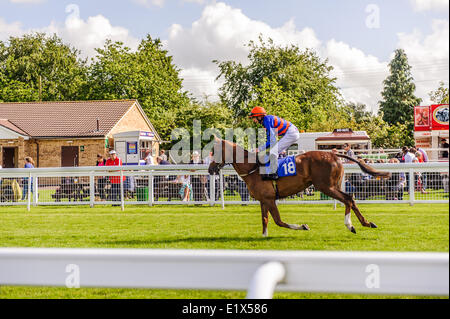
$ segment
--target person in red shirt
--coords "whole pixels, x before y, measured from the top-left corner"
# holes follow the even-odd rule
[[[111,185],[110,193],[109,196],[108,200],[111,201],[121,201],[121,190],[120,186],[121,182],[120,180],[120,176],[110,176],[109,178]],[[106,162],[105,166],[121,166],[123,165],[122,161],[117,155],[116,151],[112,150],[110,153],[110,157],[109,158]],[[126,181],[124,176],[122,181]]]

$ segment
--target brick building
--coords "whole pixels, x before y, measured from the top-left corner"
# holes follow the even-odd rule
[[[106,154],[114,145],[113,136],[117,134],[132,131],[150,132],[154,138],[147,146],[155,157],[159,151],[160,137],[140,106],[137,100],[118,100],[114,101],[92,101],[58,102],[0,103],[0,164],[5,168],[24,167],[24,157],[29,156],[33,158],[37,167],[95,166],[97,154]]]

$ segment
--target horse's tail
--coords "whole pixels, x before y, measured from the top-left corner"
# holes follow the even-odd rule
[[[335,154],[339,157],[344,158],[357,164],[358,164],[362,171],[375,177],[390,178],[392,174],[390,172],[386,172],[378,171],[368,165],[349,156],[340,154]]]

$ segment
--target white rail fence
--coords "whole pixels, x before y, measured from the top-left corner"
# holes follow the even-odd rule
[[[200,204],[204,205],[247,204],[258,204],[251,197],[245,184],[231,167],[222,170],[220,176],[210,176],[205,165],[168,165],[162,166],[85,167],[68,168],[0,169],[0,206],[24,205],[29,209],[34,206],[47,205],[117,205],[123,208],[127,205],[187,205]],[[357,165],[344,165],[346,174],[342,187],[347,193],[351,193],[358,202],[379,204],[391,203],[449,203],[449,163],[427,163],[423,164],[372,164],[375,169],[392,172],[394,176],[389,180],[379,180],[363,174]],[[312,186],[303,192],[278,202],[282,204],[337,204],[334,200],[317,191]]]
[[[314,251],[243,251],[221,250],[154,250],[132,249],[86,249],[0,248],[0,285],[39,286],[59,286],[71,288],[90,287],[229,290],[247,290],[247,299],[267,299],[272,298],[274,291],[297,292],[324,292],[376,294],[431,295],[449,296],[449,255],[445,253],[334,252]]]

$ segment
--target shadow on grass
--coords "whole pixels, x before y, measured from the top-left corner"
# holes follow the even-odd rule
[[[185,243],[193,244],[204,243],[228,244],[245,243],[249,244],[254,243],[262,244],[267,243],[292,241],[290,242],[317,242],[318,238],[303,238],[291,236],[275,236],[266,238],[262,237],[192,237],[176,238],[154,239],[138,239],[122,240],[102,241],[98,241],[97,244],[108,245],[129,246],[152,245],[165,245]],[[340,242],[340,243],[347,242],[352,242],[357,238],[348,237],[346,238],[322,238],[318,240],[323,243]],[[358,238],[358,240],[367,241],[376,241],[379,239],[373,238]]]
[[[266,238],[260,237],[261,238],[253,237],[189,237],[185,237],[183,238],[178,238],[156,239],[155,240],[149,239],[143,239],[121,240],[114,241],[98,242],[102,244],[119,245],[127,245],[164,244],[191,243],[243,243],[241,242],[250,243],[260,243],[276,241],[283,240],[299,240],[295,237],[270,237]]]

